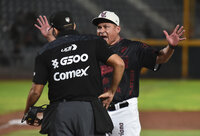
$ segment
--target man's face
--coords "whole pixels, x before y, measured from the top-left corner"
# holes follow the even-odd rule
[[[120,27],[115,25],[116,24],[108,23],[99,23],[97,27],[97,35],[103,37],[103,39],[108,43],[106,44],[112,45],[116,43],[120,39],[119,34],[120,31]]]

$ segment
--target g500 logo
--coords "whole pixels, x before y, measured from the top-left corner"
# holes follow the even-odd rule
[[[85,53],[81,55],[74,55],[63,57],[60,61],[60,65],[62,65],[63,66],[73,64],[71,63],[86,62],[88,59],[88,55]],[[55,60],[52,60],[52,65],[54,66],[54,70],[55,69],[59,67],[59,63],[58,63],[57,59],[53,59]]]
[[[60,60],[60,64],[63,66],[72,64],[73,63],[77,63],[81,61],[82,62],[86,62],[88,60],[88,56],[85,52],[84,54],[80,55],[69,56],[65,57]]]

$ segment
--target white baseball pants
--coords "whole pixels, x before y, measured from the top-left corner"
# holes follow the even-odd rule
[[[112,120],[114,125],[114,130],[113,128],[112,134],[107,134],[107,136],[138,136],[140,135],[141,127],[139,119],[138,105],[138,101],[137,98],[132,98],[125,101],[128,101],[129,105],[128,107],[123,107],[125,108],[118,109],[114,111],[109,111],[109,114]],[[119,107],[118,104],[120,103],[118,103],[114,105],[116,106],[114,107]]]

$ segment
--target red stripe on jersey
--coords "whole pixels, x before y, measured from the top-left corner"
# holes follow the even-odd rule
[[[101,68],[101,74],[102,76],[108,73],[109,73],[113,72],[113,68],[109,66],[103,65],[99,67]]]
[[[134,80],[134,71],[132,69],[130,72],[130,88],[129,95],[132,95],[134,87],[134,82],[133,84]]]

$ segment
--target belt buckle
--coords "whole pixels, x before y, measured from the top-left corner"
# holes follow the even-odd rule
[[[119,104],[119,108],[122,108],[130,106],[128,105],[130,104],[126,101],[124,102],[123,102]]]
[[[113,111],[126,107],[128,107],[129,103],[126,101],[122,101],[124,102],[120,102],[115,104],[110,104],[108,109],[109,111]]]
[[[121,107],[120,108],[120,103],[116,103],[118,104],[114,104],[115,110],[119,110]]]

